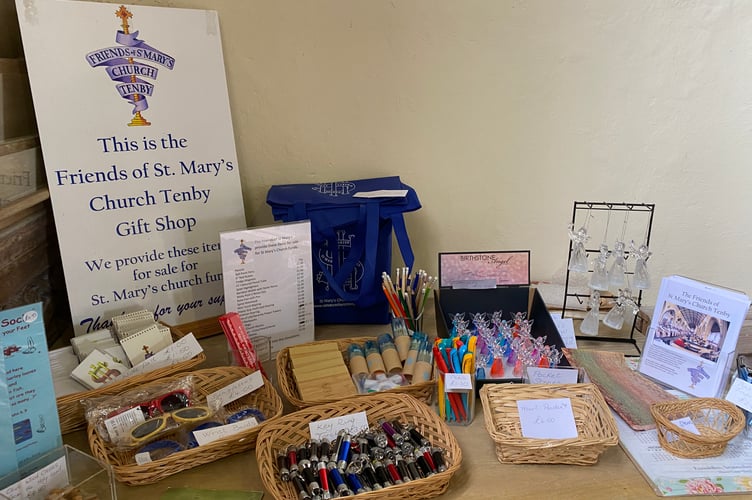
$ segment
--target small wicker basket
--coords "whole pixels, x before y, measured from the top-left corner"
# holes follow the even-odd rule
[[[111,465],[116,480],[129,485],[151,484],[179,472],[235,454],[252,449],[255,445],[259,431],[283,414],[283,402],[268,380],[264,380],[264,385],[255,391],[236,400],[224,407],[231,412],[246,406],[256,406],[265,416],[265,420],[255,427],[195,448],[187,449],[160,459],[141,465],[135,462],[135,450],[127,451],[119,451],[104,441],[97,432],[94,425],[89,424],[87,430],[88,439],[92,454],[101,461]],[[228,366],[203,369],[166,378],[141,386],[146,391],[151,385],[168,383],[189,375],[193,377],[198,402],[205,402],[206,395],[214,392],[250,374],[253,370],[243,367]]]
[[[303,408],[314,405],[332,402],[332,399],[312,400],[303,400],[298,390],[293,373],[291,360],[288,348],[283,348],[277,354],[276,361],[277,379],[280,392],[295,408]],[[430,380],[425,382],[403,386],[377,393],[373,393],[361,396],[369,397],[370,395],[386,393],[407,394],[426,403],[430,403],[435,391],[435,380]],[[366,340],[376,340],[371,337],[357,337],[355,338],[345,338],[336,340],[339,349],[343,357],[347,363],[347,350],[351,343],[363,344]],[[299,344],[299,346],[306,346],[316,343],[312,342],[305,344]]]
[[[78,392],[61,396],[56,399],[61,431],[63,435],[86,427],[86,422],[82,400],[121,393],[129,389],[154,380],[158,380],[178,373],[190,370],[206,360],[205,352],[202,352],[190,359],[121,380],[115,381],[100,388]]]
[[[435,446],[443,449],[447,470],[422,479],[415,480],[376,491],[358,494],[358,498],[368,499],[383,498],[405,498],[416,499],[429,498],[445,493],[451,478],[460,467],[462,460],[462,451],[449,428],[430,407],[407,394],[390,394],[386,391],[366,397],[354,397],[327,404],[309,407],[284,416],[266,425],[259,434],[256,449],[257,460],[261,478],[268,492],[277,500],[287,499],[294,500],[299,498],[291,482],[280,481],[276,461],[277,453],[291,445],[300,445],[310,438],[309,422],[365,411],[369,424],[376,425],[379,419],[396,420],[412,425]]]
[[[591,465],[596,463],[600,455],[607,447],[618,445],[618,430],[614,419],[602,395],[594,384],[485,384],[479,392],[484,414],[485,426],[494,442],[498,460],[503,463],[526,464],[558,464]],[[578,434],[578,438],[556,439],[543,439],[523,437],[517,404],[518,400],[535,400],[569,397]]]
[[[674,455],[684,458],[704,458],[718,456],[724,452],[728,442],[742,431],[745,426],[745,420],[742,411],[731,402],[716,398],[694,398],[682,400],[670,401],[653,404],[651,408],[651,412],[656,422],[659,442],[662,447]],[[699,434],[693,432],[672,422],[686,417],[690,418]]]

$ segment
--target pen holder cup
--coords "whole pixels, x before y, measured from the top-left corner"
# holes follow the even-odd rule
[[[437,394],[436,402],[439,415],[447,424],[454,425],[470,425],[474,419],[475,407],[476,383],[475,375],[466,373],[438,373]]]

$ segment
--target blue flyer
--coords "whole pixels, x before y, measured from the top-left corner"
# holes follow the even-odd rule
[[[0,344],[2,348],[5,367],[5,376],[0,384],[6,384],[7,392],[7,399],[10,403],[10,423],[3,417],[1,432],[5,433],[8,426],[12,427],[12,436],[15,453],[15,459],[19,470],[35,459],[61,446],[62,441],[49,357],[41,302],[12,309],[0,311]]]
[[[17,464],[14,440],[11,419],[11,410],[8,391],[7,381],[5,375],[5,369],[4,356],[0,356],[0,488],[4,488],[18,479],[16,475],[17,469]]]

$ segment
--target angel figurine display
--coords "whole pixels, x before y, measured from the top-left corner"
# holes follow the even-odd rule
[[[591,295],[588,302],[589,309],[580,326],[581,333],[591,336],[598,336],[599,320],[600,294],[597,290],[594,290]]]
[[[609,327],[618,330],[622,328],[627,312],[629,312],[633,315],[637,314],[639,308],[636,302],[632,296],[631,290],[628,288],[620,289],[614,305],[609,311],[603,319],[603,323]]]
[[[607,267],[607,263],[610,253],[608,247],[605,243],[601,243],[599,251],[600,252],[594,263],[594,267],[589,287],[595,290],[606,291],[609,289],[609,275]]]
[[[644,243],[638,247],[635,246],[635,242],[631,240],[631,250],[632,254],[636,259],[632,283],[635,289],[644,290],[650,288],[651,282],[646,263],[647,259],[652,255],[647,245]]]
[[[617,289],[626,286],[626,267],[625,244],[623,241],[618,240],[615,242],[613,254],[614,256],[614,261],[609,271],[609,287],[612,289]]]
[[[588,272],[588,261],[587,252],[585,246],[585,242],[590,238],[586,227],[582,226],[575,231],[574,228],[574,224],[568,224],[568,230],[569,236],[572,241],[572,247],[568,268],[570,271],[583,273]]]

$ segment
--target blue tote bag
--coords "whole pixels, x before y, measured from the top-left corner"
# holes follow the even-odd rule
[[[275,185],[268,190],[267,199],[275,220],[286,222],[305,220],[311,221],[312,243],[314,314],[316,323],[357,323],[386,324],[390,319],[388,304],[381,287],[383,272],[392,273],[392,233],[394,233],[405,265],[412,269],[414,258],[402,213],[418,210],[421,206],[415,190],[402,182],[398,176],[378,178],[314,184]],[[362,193],[369,193],[368,197],[362,197]]]

